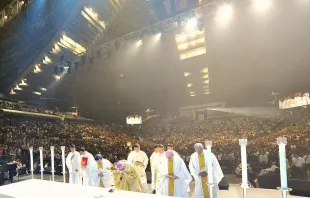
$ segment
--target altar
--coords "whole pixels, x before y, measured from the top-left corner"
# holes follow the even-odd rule
[[[162,196],[150,194],[134,192],[122,191],[116,191],[113,193],[108,192],[110,189],[96,187],[92,187],[76,185],[65,183],[49,181],[41,180],[32,179],[28,180],[3,186],[0,187],[0,198],[107,198],[105,197],[114,198],[143,198],[162,197],[166,196]]]
[[[89,187],[59,182],[48,181],[44,180],[31,179],[28,180],[3,186],[0,186],[0,198],[67,198],[132,198],[146,198],[167,197],[165,196],[155,195],[148,193],[143,193],[123,191],[116,191],[110,194],[109,189],[94,187]],[[254,188],[249,188],[248,191],[248,196],[246,197],[253,198],[282,198],[281,193],[277,190],[273,190]],[[218,198],[242,198],[242,188],[238,185],[230,185],[229,190],[221,190],[219,194]],[[288,198],[302,198],[300,197],[294,196],[288,195]],[[196,198],[194,197],[191,192],[192,198]]]

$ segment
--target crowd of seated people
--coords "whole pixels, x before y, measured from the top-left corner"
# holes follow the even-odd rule
[[[287,156],[289,167],[295,167],[291,154],[299,155],[304,158],[310,153],[308,149],[310,141],[309,140],[310,136],[309,132],[310,110],[301,108],[291,112],[285,112],[281,115],[270,117],[236,116],[231,115],[227,117],[219,116],[221,118],[207,119],[202,121],[170,122],[166,120],[162,120],[158,117],[148,121],[143,124],[143,130],[137,129],[131,126],[130,130],[134,135],[142,137],[150,141],[163,143],[165,145],[172,143],[177,152],[187,161],[190,155],[193,151],[192,146],[195,142],[203,142],[208,139],[213,140],[213,151],[217,156],[220,162],[228,172],[234,172],[236,167],[240,164],[240,147],[238,142],[240,138],[248,138],[248,157],[254,172],[258,175],[262,169],[270,168],[273,161],[279,166],[278,157],[278,147],[276,143],[276,138],[280,136],[288,137]],[[295,176],[297,171],[293,171],[291,176]],[[302,175],[310,175],[303,170]],[[297,162],[297,166],[307,167],[307,165],[300,165]],[[310,162],[310,157],[306,160]]]
[[[279,166],[278,157],[278,148],[276,142],[276,138],[280,136],[288,137],[287,154],[289,176],[296,177],[302,177],[309,176],[310,153],[308,149],[310,145],[309,137],[310,131],[308,120],[303,117],[303,122],[299,122],[297,127],[293,120],[288,120],[284,117],[263,118],[259,117],[237,116],[224,117],[202,121],[180,122],[170,122],[164,121],[157,117],[146,122],[141,126],[106,125],[89,123],[60,121],[61,120],[44,119],[15,116],[5,116],[0,119],[0,136],[1,142],[0,149],[0,153],[15,154],[18,160],[20,158],[21,167],[25,166],[29,167],[28,147],[33,145],[35,161],[38,165],[39,149],[40,145],[44,147],[44,159],[47,170],[50,165],[50,146],[55,146],[55,162],[61,166],[61,153],[60,146],[64,145],[67,146],[73,143],[79,146],[84,146],[89,152],[94,154],[99,152],[106,158],[112,162],[126,158],[129,152],[128,143],[134,143],[139,141],[142,150],[150,156],[153,150],[152,144],[159,143],[166,145],[172,143],[175,149],[188,164],[190,155],[194,152],[192,146],[195,142],[203,142],[207,139],[213,140],[213,145],[212,150],[216,155],[225,172],[234,173],[240,162],[240,147],[237,141],[241,138],[248,138],[248,161],[252,171],[256,176],[269,174],[271,169],[273,171],[275,166]]]
[[[55,146],[55,162],[61,163],[61,151],[60,146],[66,146],[66,153],[70,152],[68,146],[73,142],[77,145],[85,147],[89,152],[94,154],[98,153],[102,153],[103,156],[113,162],[127,157],[128,153],[127,142],[137,142],[137,140],[127,134],[120,131],[116,128],[103,126],[102,125],[85,123],[64,122],[59,120],[32,118],[27,118],[18,116],[0,117],[0,133],[1,145],[0,154],[11,155],[9,154],[16,155],[16,158],[20,160],[22,166],[26,165],[29,169],[29,154],[28,149],[31,145],[34,150],[34,158],[36,163],[38,164],[39,156],[39,147],[43,147],[44,164],[50,163],[50,146]],[[141,145],[148,149],[148,146],[144,146],[142,142]]]

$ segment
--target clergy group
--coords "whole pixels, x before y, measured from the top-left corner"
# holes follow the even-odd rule
[[[67,156],[66,161],[66,165],[69,171],[69,183],[87,186],[93,186],[112,189],[138,192],[146,193],[151,192],[155,194],[174,197],[181,197],[210,198],[210,190],[212,198],[216,198],[218,194],[218,184],[224,176],[220,166],[214,154],[205,150],[201,143],[195,143],[193,151],[195,152],[191,155],[188,169],[183,160],[176,151],[174,151],[172,145],[167,145],[167,150],[165,151],[164,146],[160,144],[154,146],[154,151],[149,159],[145,152],[142,151],[139,144],[135,144],[132,151],[128,154],[127,160],[121,160],[114,164],[108,160],[103,158],[101,154],[97,154],[94,156],[83,147],[80,150],[80,152],[76,151],[75,145],[70,145],[70,152]],[[149,162],[151,167],[152,179],[150,189],[148,187],[147,181],[146,168]],[[208,185],[210,181],[208,179],[208,164],[212,169],[212,185]],[[189,183],[195,181],[195,188],[193,196],[189,195],[190,189]]]

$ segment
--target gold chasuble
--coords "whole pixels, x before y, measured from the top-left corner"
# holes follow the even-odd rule
[[[208,181],[208,176],[203,177],[201,176],[202,189],[203,189],[204,198],[209,198],[209,192],[207,183]],[[206,167],[204,155],[203,153],[198,155],[199,165],[200,169],[202,169]]]
[[[100,163],[98,163],[98,170],[103,169],[103,165]],[[100,187],[103,187],[104,189],[104,185],[101,177],[100,178]]]
[[[174,181],[173,179],[169,179],[168,188],[168,196],[174,196]],[[173,160],[168,159],[168,174],[170,175],[174,175]]]

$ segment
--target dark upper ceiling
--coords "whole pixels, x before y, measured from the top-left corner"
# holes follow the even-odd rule
[[[251,3],[236,8],[233,20],[225,27],[219,26],[213,15],[205,15],[205,22],[207,54],[190,59],[180,61],[174,39],[175,33],[180,33],[181,29],[177,28],[166,32],[162,36],[161,42],[156,45],[152,42],[152,36],[141,37],[143,44],[139,49],[133,50],[132,45],[122,45],[107,54],[94,54],[92,59],[87,61],[86,66],[73,71],[71,75],[67,75],[59,82],[53,81],[54,64],[48,65],[46,71],[38,75],[30,74],[28,91],[29,95],[23,93],[28,97],[38,97],[32,94],[33,87],[45,86],[49,91],[43,96],[49,98],[63,98],[76,101],[84,112],[104,112],[104,118],[112,117],[116,114],[126,115],[131,112],[137,112],[147,108],[153,108],[161,112],[167,111],[170,113],[181,105],[203,103],[223,100],[233,105],[250,105],[257,104],[269,97],[273,91],[286,95],[301,91],[309,91],[308,85],[310,81],[308,77],[309,67],[310,25],[307,21],[310,14],[310,3],[290,1],[283,3],[275,0],[272,8],[264,13],[257,13],[252,10]],[[99,44],[124,35],[147,26],[160,18],[152,4],[144,0],[135,0],[128,4],[119,12],[106,32],[105,36],[99,38]],[[189,90],[186,86],[187,81],[184,77],[184,71],[198,70],[203,67],[209,67],[209,73],[211,94],[203,97],[189,97]],[[71,24],[76,20],[79,25],[81,17],[78,12],[72,20],[67,20],[64,24]],[[66,25],[62,27],[72,33],[82,30]]]
[[[0,3],[0,10],[1,10],[11,2],[14,0],[1,0]]]

